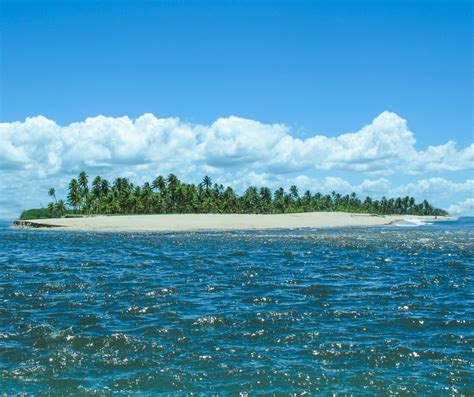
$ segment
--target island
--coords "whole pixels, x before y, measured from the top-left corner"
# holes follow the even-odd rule
[[[142,185],[135,185],[126,178],[116,178],[113,183],[97,175],[89,185],[89,176],[82,172],[69,182],[66,200],[56,199],[56,189],[52,188],[48,192],[52,199],[46,208],[25,210],[13,226],[20,228],[41,228],[71,230],[110,231],[153,231],[242,230],[286,229],[351,226],[379,226],[403,222],[409,225],[444,219],[451,219],[446,211],[434,207],[425,200],[418,204],[413,197],[382,198],[378,200],[367,197],[362,200],[354,193],[349,195],[312,193],[308,190],[301,195],[294,184],[287,193],[282,187],[273,192],[267,187],[249,186],[241,196],[231,187],[215,183],[206,175],[200,184],[183,183],[172,173],[166,178],[158,176],[151,183],[146,182]]]

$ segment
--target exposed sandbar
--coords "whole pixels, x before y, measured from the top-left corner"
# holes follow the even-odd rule
[[[76,218],[57,218],[17,221],[16,227],[27,228],[45,228],[56,230],[98,231],[137,231],[141,232],[164,231],[233,230],[256,230],[336,227],[379,226],[387,225],[399,222],[430,222],[435,220],[435,216],[389,215],[378,215],[338,212],[312,212],[310,213],[280,214],[175,214],[151,215],[101,216],[91,216]],[[438,217],[437,220],[451,220],[451,217]]]

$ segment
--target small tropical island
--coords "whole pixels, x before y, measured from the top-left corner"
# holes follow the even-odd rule
[[[390,224],[410,217],[414,219],[422,218],[432,220],[449,215],[446,211],[435,207],[425,200],[418,204],[412,196],[375,199],[368,197],[362,200],[355,193],[342,195],[334,191],[330,194],[312,193],[308,190],[301,195],[295,184],[287,191],[280,187],[273,192],[267,187],[249,186],[241,196],[231,187],[215,183],[206,175],[199,184],[181,182],[176,175],[158,176],[151,182],[146,182],[142,185],[136,185],[126,178],[118,177],[112,183],[98,175],[90,182],[89,177],[83,170],[77,177],[69,181],[67,199],[56,199],[56,188],[50,188],[48,193],[52,200],[45,208],[24,210],[15,225],[19,227],[60,227],[82,230],[194,230],[210,229],[225,230],[313,227],[330,226],[365,226]]]

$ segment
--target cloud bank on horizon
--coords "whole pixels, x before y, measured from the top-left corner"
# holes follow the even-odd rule
[[[64,187],[67,180],[81,170],[110,178],[125,176],[138,183],[154,178],[158,174],[176,173],[184,181],[197,182],[208,173],[218,182],[232,185],[238,190],[249,184],[266,185],[273,188],[295,184],[302,189],[325,192],[334,190],[344,193],[356,192],[360,195],[385,196],[412,195],[419,199],[425,198],[457,215],[473,215],[474,180],[471,173],[474,168],[474,144],[459,149],[454,141],[417,151],[415,135],[408,129],[406,120],[394,113],[385,111],[357,132],[332,137],[316,135],[303,139],[297,138],[288,126],[281,124],[267,124],[257,121],[233,116],[220,118],[210,125],[191,124],[176,118],[158,118],[151,114],[146,114],[134,120],[127,117],[110,117],[98,116],[64,126],[42,116],[28,118],[23,122],[0,123],[0,174],[2,182],[0,193],[0,216],[16,216],[23,208],[39,206],[47,201],[46,191],[49,186]]]

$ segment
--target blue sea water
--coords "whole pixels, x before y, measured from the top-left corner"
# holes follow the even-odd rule
[[[0,224],[0,394],[109,395],[186,395],[193,394],[246,395],[299,394],[412,395],[474,395],[474,337],[473,326],[474,218],[413,228],[391,227],[247,232],[183,233],[102,233],[28,230],[12,230],[7,223]]]

